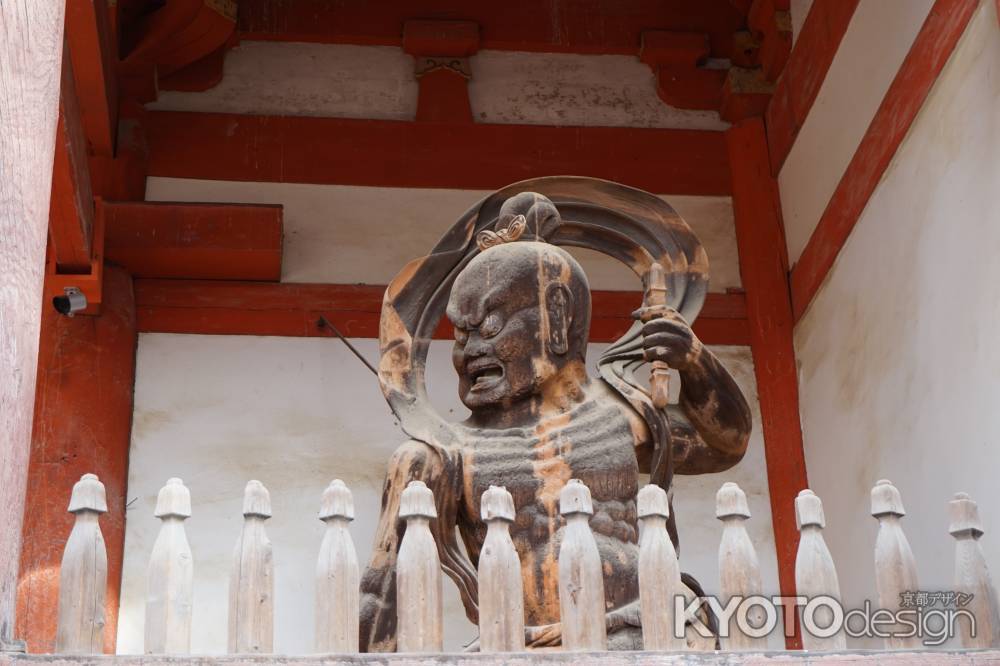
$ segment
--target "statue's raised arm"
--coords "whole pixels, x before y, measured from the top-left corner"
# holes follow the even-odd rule
[[[636,495],[640,470],[650,470],[652,480],[669,490],[675,467],[683,474],[722,470],[741,460],[750,431],[749,408],[731,376],[690,330],[707,292],[707,257],[691,230],[666,202],[645,192],[597,179],[558,177],[525,181],[500,190],[470,209],[427,256],[406,266],[388,287],[383,303],[379,376],[384,394],[410,440],[390,461],[374,557],[363,582],[362,643],[373,650],[394,648],[395,593],[394,566],[399,540],[398,495],[411,479],[421,478],[436,491],[439,517],[434,523],[443,568],[457,584],[471,621],[477,619],[475,565],[486,531],[478,518],[480,496],[491,485],[505,485],[514,498],[518,516],[510,531],[522,562],[529,639],[548,644],[558,641],[559,606],[555,564],[564,526],[558,511],[558,493],[570,478],[581,478],[592,490],[595,512],[591,522],[605,566],[610,646],[633,649],[642,644],[635,605],[637,542]],[[589,378],[585,363],[591,309],[589,284],[578,262],[559,245],[599,251],[628,265],[648,287],[652,265],[662,266],[663,309],[639,321],[601,356],[598,379]],[[448,422],[430,406],[425,385],[425,365],[431,337],[445,314],[455,330],[454,360],[460,397],[472,414],[464,423]],[[679,405],[663,407],[636,376],[636,370],[653,361],[678,369],[682,384]],[[457,547],[456,526],[469,556]],[[692,578],[686,579],[693,593],[701,592]]]

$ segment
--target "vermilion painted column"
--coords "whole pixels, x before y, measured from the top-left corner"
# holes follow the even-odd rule
[[[0,2],[0,651],[16,648],[14,632],[16,586],[20,548],[25,483],[33,412],[46,239],[62,61],[64,2],[57,0],[38,2]]]
[[[798,534],[794,511],[794,500],[798,492],[808,486],[803,449],[793,337],[794,322],[789,291],[787,254],[781,218],[777,184],[771,174],[764,125],[759,117],[739,122],[726,132],[732,178],[732,195],[742,283],[746,291],[747,312],[763,430],[770,500],[781,594],[791,597],[795,592],[795,559],[798,543]],[[785,642],[789,648],[799,648],[802,642],[796,637]]]
[[[101,525],[108,551],[107,625],[105,629],[105,651],[114,650],[123,555],[127,470],[132,412],[137,334],[132,278],[124,269],[105,266],[102,310],[100,316],[63,317],[47,304],[43,311],[35,412],[25,512],[18,598],[18,634],[27,641],[30,652],[51,652],[54,647],[58,593],[58,575],[63,548],[74,521],[67,509],[71,488],[83,473],[96,472],[107,489],[108,512],[101,517]]]

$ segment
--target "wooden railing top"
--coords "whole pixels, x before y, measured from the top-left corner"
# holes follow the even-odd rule
[[[432,490],[421,480],[411,480],[403,492],[397,514],[405,521],[395,572],[397,649],[404,654],[428,655],[414,663],[589,663],[585,654],[599,650],[603,664],[856,663],[866,652],[847,652],[838,573],[822,533],[825,525],[822,500],[809,489],[802,490],[794,502],[801,537],[796,559],[796,582],[802,602],[792,611],[799,615],[805,652],[763,653],[777,627],[777,608],[764,597],[758,555],[746,528],[751,515],[745,492],[733,482],[724,483],[716,495],[716,516],[723,524],[718,554],[720,597],[704,596],[699,600],[683,590],[678,560],[666,523],[671,513],[667,493],[661,487],[649,484],[637,494],[637,511],[642,530],[638,545],[638,607],[625,609],[641,619],[642,645],[658,652],[606,652],[609,631],[616,630],[604,589],[604,565],[590,524],[594,504],[588,486],[571,478],[559,493],[559,510],[565,522],[558,554],[559,640],[564,656],[525,650],[522,564],[510,537],[510,525],[517,514],[512,495],[504,487],[492,486],[482,494],[481,515],[488,528],[478,567],[480,653],[443,654],[442,568],[430,523],[437,516]],[[949,654],[971,655],[977,658],[953,663],[978,663],[980,651],[1000,647],[1000,604],[979,539],[984,534],[976,503],[965,493],[957,493],[949,505],[949,529],[955,547],[954,618],[947,620],[955,637],[927,634],[927,638],[960,640],[967,652],[949,652],[929,640],[908,621],[926,604],[912,600],[919,593],[915,559],[904,531],[902,493],[888,480],[880,480],[871,491],[871,514],[879,521],[874,560],[880,614],[879,628],[888,650],[872,657],[872,663],[951,663]],[[144,659],[137,663],[173,663],[153,655],[186,655],[191,649],[193,560],[183,524],[192,515],[191,493],[179,478],[170,478],[159,493],[154,514],[162,522],[147,568]],[[61,565],[57,650],[62,655],[79,655],[77,664],[107,658],[93,656],[102,646],[107,565],[98,517],[106,510],[103,484],[88,473],[72,488],[69,511],[76,516]],[[242,502],[243,525],[234,552],[229,582],[228,653],[254,663],[312,662],[315,658],[274,656],[274,550],[264,525],[273,514],[268,490],[258,480],[247,482]],[[407,656],[359,655],[359,567],[348,525],[355,514],[350,488],[334,479],[321,496],[319,519],[326,525],[316,568],[316,652],[331,664],[331,652],[348,655],[332,663],[408,663]],[[718,632],[704,610],[705,603],[720,618]],[[993,653],[981,663],[1000,663],[1000,654]],[[852,656],[831,661],[818,653]],[[504,653],[506,658],[490,658],[489,653]]]
[[[235,666],[272,664],[280,666],[330,666],[349,665],[420,666],[478,666],[571,664],[575,666],[598,663],[604,666],[730,666],[734,664],[789,666],[821,665],[882,666],[981,666],[1000,664],[1000,650],[924,650],[891,652],[879,651],[851,651],[817,654],[789,652],[712,653],[616,652],[535,652],[490,654],[474,653],[409,654],[377,653],[342,656],[227,655],[223,656],[102,655],[80,656],[0,653],[0,666],[176,666],[180,664],[197,664],[201,666]]]

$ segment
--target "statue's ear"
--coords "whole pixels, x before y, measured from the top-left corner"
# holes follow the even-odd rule
[[[572,323],[572,317],[574,302],[573,295],[566,285],[556,282],[548,285],[545,298],[549,327],[549,333],[546,343],[550,352],[557,355],[565,355],[569,349],[569,330]]]

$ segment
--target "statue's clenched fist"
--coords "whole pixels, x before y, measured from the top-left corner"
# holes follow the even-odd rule
[[[644,359],[649,362],[658,361],[665,362],[669,367],[679,370],[685,370],[697,361],[702,349],[702,344],[683,317],[674,310],[669,310],[643,324],[642,332]]]

